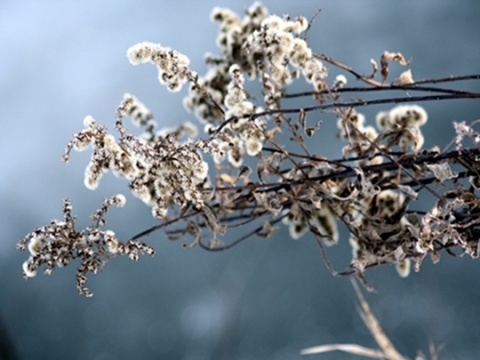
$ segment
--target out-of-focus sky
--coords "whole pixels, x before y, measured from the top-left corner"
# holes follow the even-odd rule
[[[60,269],[48,277],[40,274],[26,282],[21,278],[21,265],[28,255],[15,250],[16,242],[33,228],[61,215],[62,198],[70,197],[80,226],[88,225],[88,214],[97,208],[104,196],[126,191],[126,183],[108,176],[94,193],[83,187],[83,173],[89,154],[74,154],[68,166],[59,161],[70,136],[82,128],[82,119],[89,114],[112,129],[115,109],[127,91],[139,97],[154,113],[158,122],[164,126],[195,119],[182,109],[182,94],[171,94],[160,85],[153,65],[131,66],[126,57],[126,48],[145,39],[175,48],[190,57],[192,68],[202,74],[206,69],[202,61],[205,52],[218,52],[215,43],[217,26],[208,19],[213,6],[229,7],[239,13],[252,3],[245,1],[26,1],[1,0],[0,5],[0,119],[3,129],[0,145],[0,320],[21,359],[126,359],[133,358],[198,359],[297,359],[300,348],[334,342],[347,342],[375,346],[355,311],[355,297],[347,279],[331,277],[312,238],[291,241],[286,231],[268,240],[252,240],[220,255],[193,249],[187,250],[158,233],[147,240],[158,249],[154,258],[141,258],[137,264],[123,259],[113,260],[102,273],[92,277],[89,284],[95,295],[91,300],[76,295],[73,269]],[[371,58],[377,58],[384,50],[399,51],[411,60],[414,79],[480,73],[480,3],[472,1],[313,1],[281,1],[264,1],[271,13],[310,16],[322,8],[309,33],[312,48],[368,74]],[[368,296],[374,310],[399,350],[413,358],[417,350],[427,351],[429,342],[444,346],[440,358],[474,358],[480,351],[478,339],[480,286],[476,280],[479,265],[470,259],[454,260],[444,257],[435,267],[427,260],[420,273],[401,280],[392,268],[380,268],[366,273],[377,292]],[[461,101],[423,104],[430,116],[426,146],[445,145],[453,138],[451,123],[455,120],[472,121],[480,117],[479,102]],[[129,196],[126,209],[113,210],[109,218],[117,232],[127,238],[154,223],[147,208]],[[331,249],[334,260],[349,249],[344,238],[337,249]],[[320,139],[326,153],[331,151],[333,139]],[[343,353],[317,358],[348,359]],[[378,108],[365,110],[371,122]]]

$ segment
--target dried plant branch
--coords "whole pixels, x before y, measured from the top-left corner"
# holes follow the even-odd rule
[[[300,352],[301,355],[307,355],[324,353],[334,351],[341,351],[352,354],[366,357],[393,360],[406,360],[408,358],[400,354],[395,348],[393,344],[386,335],[376,317],[375,317],[356,282],[352,278],[351,282],[361,306],[361,309],[358,310],[361,317],[365,325],[369,330],[372,336],[381,350],[372,349],[354,344],[336,344],[317,346],[305,349]]]
[[[372,60],[373,74],[364,75],[326,55],[314,53],[307,41],[308,20],[300,16],[295,18],[272,16],[262,4],[256,2],[241,16],[227,9],[215,8],[211,18],[219,24],[218,44],[221,54],[205,57],[209,71],[203,77],[191,69],[188,57],[175,50],[150,42],[136,44],[126,51],[131,64],[149,63],[157,68],[159,81],[174,93],[189,85],[184,104],[205,129],[205,135],[199,136],[195,125],[188,122],[171,129],[158,129],[152,112],[134,96],[127,94],[120,103],[114,123],[115,136],[89,115],[84,120],[84,129],[75,134],[67,146],[62,160],[69,162],[71,151],[93,150],[85,174],[85,186],[96,190],[105,172],[111,172],[128,181],[128,190],[150,207],[156,223],[122,243],[112,230],[103,230],[108,207],[121,200],[108,200],[92,215],[93,227],[77,231],[69,206],[64,206],[64,222],[54,221],[29,233],[18,245],[31,254],[24,264],[24,276],[31,277],[43,266],[47,272],[78,259],[77,287],[83,295],[92,295],[85,286],[87,272],[96,272],[116,255],[128,255],[135,260],[140,253],[152,254],[154,249],[138,241],[160,230],[171,240],[181,240],[186,247],[198,246],[208,251],[227,250],[253,237],[268,238],[285,228],[294,240],[307,233],[313,234],[329,272],[339,276],[355,275],[363,282],[365,269],[393,263],[400,276],[408,276],[412,262],[416,271],[427,256],[437,263],[443,251],[453,256],[478,257],[480,198],[480,156],[478,123],[453,122],[452,143],[444,148],[425,149],[422,129],[428,118],[427,111],[417,103],[464,99],[476,102],[480,93],[427,84],[451,83],[462,80],[479,81],[479,74],[414,81],[410,67],[390,83],[386,83],[391,61],[407,67],[411,65],[401,53],[384,51],[377,62]],[[337,117],[338,137],[344,144],[341,155],[330,159],[310,147],[312,141],[323,141],[327,137],[318,118],[327,112]],[[328,258],[328,247],[340,242],[340,232],[347,232],[353,257],[341,272],[334,270]],[[366,86],[346,87],[347,79],[342,73],[329,85],[327,64],[362,81]],[[357,111],[362,107],[395,104],[379,112],[373,121]],[[259,98],[254,98],[245,88],[245,77],[257,80]],[[310,89],[296,93],[288,93],[289,86],[300,78]],[[428,192],[437,199],[432,208],[424,208],[420,200]],[[296,106],[295,98],[311,96],[311,106]],[[232,229],[243,229],[244,233],[231,242],[228,235]],[[126,125],[127,118],[144,133],[136,135]],[[401,91],[403,95],[384,97],[390,91]],[[353,99],[352,94],[371,97]],[[311,115],[316,117],[312,126]]]
[[[384,85],[380,82],[373,80],[367,76],[364,76],[360,74],[356,71],[350,67],[339,62],[335,60],[331,57],[329,57],[323,54],[315,54],[315,58],[316,57],[337,67],[350,73],[355,76],[358,80],[360,80],[368,84],[369,85],[376,87],[383,87]]]
[[[359,300],[360,301],[361,309],[359,313],[363,321],[380,348],[381,348],[384,354],[384,357],[390,360],[405,360],[406,358],[399,353],[395,348],[393,344],[386,335],[382,329],[380,324],[374,315],[359,288],[357,283],[352,280],[352,285]]]

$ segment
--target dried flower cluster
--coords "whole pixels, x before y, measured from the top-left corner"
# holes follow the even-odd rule
[[[157,66],[159,72],[158,76],[160,83],[164,84],[173,92],[179,91],[184,84],[190,79],[196,75],[188,69],[189,59],[184,55],[174,50],[163,47],[157,44],[147,42],[143,42],[133,46],[128,50],[127,55],[131,63],[134,65],[147,62],[151,62]]]
[[[44,273],[49,274],[57,267],[68,266],[72,260],[80,259],[80,264],[77,269],[76,282],[79,293],[89,297],[94,294],[86,287],[87,272],[95,273],[102,269],[110,258],[120,255],[126,255],[135,262],[140,254],[146,254],[153,255],[156,250],[140,241],[133,241],[121,242],[112,230],[100,230],[105,224],[105,216],[110,205],[121,207],[125,205],[125,196],[117,195],[105,200],[101,208],[91,215],[94,225],[78,232],[75,227],[75,218],[71,213],[72,208],[69,200],[64,200],[63,221],[53,220],[48,224],[29,233],[17,246],[22,250],[28,249],[30,256],[23,264],[23,270],[25,278],[34,277],[41,266],[46,265]]]
[[[422,86],[429,81],[415,82],[409,68],[390,84],[386,83],[391,61],[409,66],[401,53],[384,52],[380,58],[380,81],[374,80],[378,67],[375,61],[372,75],[364,76],[324,55],[314,53],[305,40],[309,25],[305,17],[271,16],[262,4],[256,3],[246,10],[243,18],[228,9],[214,8],[211,18],[220,24],[217,42],[221,55],[207,55],[208,72],[202,77],[189,68],[189,58],[176,51],[147,41],[130,47],[127,54],[131,64],[150,62],[158,67],[160,83],[177,92],[187,83],[191,86],[183,104],[204,126],[205,134],[198,139],[195,125],[187,122],[172,129],[158,129],[152,112],[132,95],[126,94],[117,110],[114,136],[89,115],[84,120],[85,129],[75,134],[67,146],[63,161],[68,162],[72,150],[92,149],[92,156],[85,172],[85,186],[93,191],[106,171],[128,180],[130,191],[150,207],[158,224],[123,243],[109,230],[102,230],[108,206],[124,204],[121,196],[111,197],[92,218],[97,224],[82,231],[76,231],[68,200],[65,204],[63,221],[55,221],[30,233],[19,244],[20,249],[28,249],[31,255],[24,265],[24,275],[31,278],[44,263],[47,272],[80,258],[76,285],[82,294],[91,295],[85,284],[87,272],[98,272],[112,256],[126,255],[135,260],[139,253],[153,254],[154,249],[136,240],[162,228],[168,237],[212,251],[225,250],[253,236],[269,237],[286,227],[294,240],[309,232],[315,237],[329,266],[324,248],[342,241],[342,231],[348,232],[352,251],[352,261],[346,270],[336,274],[362,276],[365,269],[382,264],[395,264],[400,275],[407,276],[413,259],[416,271],[427,254],[437,261],[443,249],[450,253],[478,257],[480,168],[478,160],[480,135],[473,124],[455,123],[455,150],[425,149],[421,128],[427,121],[427,111],[411,102],[459,98],[478,98],[479,94]],[[329,109],[337,116],[339,136],[345,143],[340,159],[332,160],[311,152],[305,139],[322,136],[319,125],[308,127],[307,114]],[[399,104],[377,114],[376,119],[368,119],[354,108],[371,104],[377,100],[343,100],[345,93],[366,90],[376,93],[385,90],[427,91],[435,95],[381,99],[382,103]],[[339,74],[329,87],[325,62],[354,76],[367,87],[347,88],[347,76]],[[315,104],[307,108],[286,108],[283,101],[308,95]],[[229,228],[248,228],[244,236],[225,244],[223,236]],[[420,210],[419,196],[427,192],[437,199],[432,210]],[[309,92],[287,94],[288,86],[298,79],[310,85]],[[123,122],[128,116],[144,133],[134,136]],[[286,134],[301,153],[295,152],[283,143]],[[247,85],[257,86],[258,96],[253,96]],[[473,147],[465,145],[468,139],[472,139]]]

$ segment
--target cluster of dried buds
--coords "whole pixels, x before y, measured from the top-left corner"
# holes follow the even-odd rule
[[[476,193],[479,183],[478,149],[463,150],[465,139],[470,138],[476,145],[480,137],[472,126],[456,122],[455,151],[425,150],[421,127],[427,122],[427,113],[419,105],[399,105],[377,114],[376,121],[369,121],[351,106],[339,103],[347,81],[344,75],[337,76],[331,87],[326,81],[328,73],[321,60],[326,58],[313,53],[304,38],[309,25],[304,17],[291,18],[270,15],[262,4],[256,3],[246,10],[243,18],[228,9],[215,8],[211,18],[221,24],[217,41],[222,52],[219,56],[207,55],[206,60],[209,70],[204,77],[189,69],[189,59],[177,51],[149,42],[142,42],[130,48],[127,55],[132,64],[150,62],[158,68],[160,82],[172,91],[179,91],[185,83],[191,86],[183,104],[204,126],[205,136],[198,139],[196,127],[188,122],[175,128],[159,130],[150,110],[133,96],[127,94],[119,106],[115,123],[116,137],[89,115],[84,120],[85,129],[75,134],[67,146],[63,161],[68,162],[72,150],[94,149],[85,173],[85,186],[93,191],[106,171],[128,180],[130,191],[148,205],[159,224],[126,242],[120,242],[112,230],[102,230],[109,205],[123,205],[124,197],[120,195],[107,199],[101,209],[92,216],[95,226],[76,231],[69,200],[64,203],[64,221],[54,221],[28,234],[19,244],[20,249],[29,249],[30,256],[23,266],[25,277],[32,277],[43,264],[47,273],[80,258],[77,276],[77,288],[82,294],[92,295],[85,285],[87,271],[95,273],[116,255],[127,255],[135,261],[139,253],[153,254],[154,249],[135,240],[161,228],[170,239],[193,238],[191,243],[213,251],[226,249],[252,236],[270,237],[285,224],[294,240],[309,232],[315,237],[321,248],[339,243],[343,231],[348,232],[353,254],[351,264],[344,274],[361,274],[369,267],[387,263],[396,264],[400,276],[408,276],[412,258],[418,268],[424,256],[431,254],[437,261],[440,250],[457,248],[473,257],[478,257],[478,211],[480,202]],[[305,140],[318,134],[320,126],[307,127],[306,111],[321,110],[322,106],[333,109],[338,119],[339,137],[346,141],[341,159],[331,160],[311,153]],[[307,109],[282,107],[288,85],[300,78],[312,87],[312,99],[321,105]],[[389,62],[396,61],[408,65],[401,54],[385,52],[381,58],[381,83],[374,82],[371,77],[360,78],[370,85],[400,88],[414,84],[409,69],[390,85],[385,84]],[[424,191],[436,197],[437,202],[429,212],[410,208]],[[225,243],[222,238],[229,228],[250,228],[245,235],[233,242]],[[246,87],[245,77],[260,84],[260,98],[254,97]],[[124,122],[127,117],[144,132],[137,136],[130,132]],[[292,146],[303,150],[302,155],[283,145],[285,133],[289,134]],[[454,163],[464,171],[454,172],[451,167]],[[297,120],[291,117],[292,112],[298,114]]]
[[[80,294],[90,297],[94,294],[86,286],[88,272],[95,274],[104,267],[107,261],[114,256],[125,255],[134,261],[138,259],[139,254],[153,255],[156,251],[151,247],[140,241],[133,241],[121,242],[112,230],[101,230],[105,223],[105,216],[110,205],[121,207],[125,205],[125,196],[117,195],[105,200],[101,208],[92,214],[91,218],[94,223],[91,227],[78,231],[75,226],[75,218],[71,213],[72,208],[69,200],[64,200],[63,220],[53,220],[48,224],[32,231],[22,240],[18,244],[19,249],[23,250],[28,249],[30,256],[23,264],[24,278],[34,277],[37,273],[38,269],[45,265],[44,273],[49,274],[57,267],[68,266],[72,260],[81,259],[77,269],[76,280],[77,289]]]

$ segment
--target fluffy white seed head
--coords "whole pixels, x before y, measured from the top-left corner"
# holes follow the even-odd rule
[[[195,166],[193,170],[193,176],[199,180],[204,180],[208,175],[209,166],[207,162],[203,161],[202,161],[196,165]]]
[[[235,167],[239,167],[242,165],[243,161],[243,152],[242,148],[237,146],[233,148],[228,151],[228,159],[229,163]]]
[[[152,207],[152,216],[158,219],[162,219],[166,216],[168,211],[167,208],[161,207],[157,205],[156,205]]]
[[[99,183],[99,181],[103,175],[103,174],[101,170],[97,170],[95,165],[91,162],[87,167],[85,171],[84,184],[89,190],[94,190],[98,187]]]
[[[145,203],[148,204],[150,203],[152,199],[152,195],[148,187],[144,185],[139,185],[141,186],[138,186],[134,189],[133,194],[140,199]]]
[[[293,222],[293,223],[289,225],[289,233],[292,238],[292,239],[297,240],[301,237],[307,232],[308,228],[307,224],[306,224],[302,222]]]
[[[249,156],[255,156],[259,153],[260,153],[263,147],[263,143],[260,140],[253,137],[250,137],[245,141],[245,145],[246,151]]]
[[[338,75],[337,75],[334,82],[333,87],[337,88],[341,88],[347,84],[347,80],[345,76],[342,74]]]
[[[22,266],[23,272],[24,274],[27,278],[31,278],[35,276],[37,272],[36,269],[34,269],[29,261],[25,261]]]
[[[390,129],[391,125],[391,121],[390,119],[389,112],[383,111],[381,111],[377,113],[376,118],[376,123],[378,128],[382,130],[386,129]]]
[[[193,138],[197,136],[198,134],[198,130],[196,125],[189,121],[186,121],[183,125],[183,129],[188,137]]]
[[[104,241],[106,242],[108,251],[112,254],[116,254],[119,250],[119,242],[114,232],[110,230],[106,230],[104,236]]]
[[[118,194],[112,197],[112,204],[118,207],[123,207],[126,203],[126,199],[124,195],[122,194]]]
[[[84,118],[83,123],[83,124],[85,127],[92,128],[97,124],[95,119],[92,116],[88,115]]]
[[[422,107],[418,105],[400,105],[395,107],[391,110],[389,114],[391,125],[394,128],[419,127],[423,125],[427,122],[428,118],[426,111]]]
[[[410,260],[408,259],[402,259],[396,263],[396,269],[400,277],[405,278],[410,274],[411,264]]]
[[[34,256],[38,254],[42,248],[43,242],[38,236],[33,236],[30,240],[28,244],[28,249],[31,255]]]
[[[130,47],[127,51],[127,56],[131,64],[136,65],[142,63],[149,62],[147,61],[152,61],[152,57],[154,53],[160,49],[160,45],[150,42],[142,42]]]

